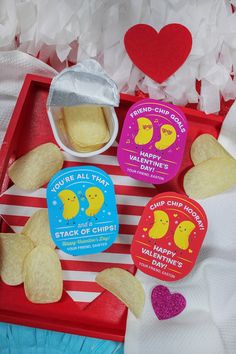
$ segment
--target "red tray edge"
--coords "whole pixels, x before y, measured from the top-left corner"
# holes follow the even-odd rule
[[[0,185],[2,188],[2,184],[6,171],[3,171],[3,166],[7,166],[5,162],[8,157],[8,149],[9,143],[13,137],[23,105],[22,104],[24,101],[30,86],[35,82],[35,84],[51,84],[51,78],[41,76],[32,74],[27,74],[13,112],[11,121],[7,130],[0,152],[0,169],[1,173],[0,178]],[[65,328],[64,323],[58,323],[51,321],[34,317],[28,318],[26,317],[22,322],[22,313],[20,317],[15,314],[7,312],[0,312],[0,321],[8,323],[12,323],[22,325],[57,331],[64,332]],[[67,324],[68,333],[70,333],[88,336],[104,339],[122,342],[124,341],[124,334],[121,334],[102,331],[97,331],[88,329],[84,329],[79,327]],[[193,111],[196,116],[206,119],[206,114],[191,108],[181,107],[184,112],[189,114]],[[125,100],[135,103],[142,98],[121,93],[121,100]],[[211,114],[212,115],[207,115],[207,119],[216,121],[220,124],[222,123],[224,118],[223,116]]]
[[[71,325],[67,323],[51,321],[39,318],[33,317],[30,318],[21,316],[22,317],[18,317],[14,314],[8,313],[0,313],[0,322],[12,324],[40,329],[66,333],[71,334],[89,337],[100,339],[115,341],[120,342],[124,342],[124,334],[112,333],[113,332],[98,331]],[[65,332],[65,326],[68,331]]]

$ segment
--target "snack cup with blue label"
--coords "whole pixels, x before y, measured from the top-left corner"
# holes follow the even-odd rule
[[[82,166],[78,167],[66,168],[58,172],[51,180],[47,188],[47,202],[49,215],[50,229],[53,241],[61,250],[74,256],[98,253],[103,251],[112,245],[116,238],[119,227],[114,188],[111,178],[102,170],[93,166]]]
[[[114,107],[119,106],[119,95],[116,84],[109,78],[102,68],[99,63],[92,59],[88,59],[79,64],[64,70],[52,80],[47,103],[47,111],[49,119],[55,139],[60,147],[69,154],[79,157],[88,157],[100,154],[108,149],[114,142],[118,133],[118,121]]]

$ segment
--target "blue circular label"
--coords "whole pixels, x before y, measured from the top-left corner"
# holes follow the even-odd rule
[[[47,189],[47,201],[51,234],[53,240],[58,247],[65,252],[72,255],[83,255],[97,253],[103,251],[112,245],[118,233],[119,226],[114,188],[111,178],[101,169],[91,166],[83,166],[81,167],[65,168],[55,174],[49,183]]]

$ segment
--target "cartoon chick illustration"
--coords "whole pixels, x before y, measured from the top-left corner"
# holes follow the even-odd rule
[[[169,217],[167,213],[161,210],[156,210],[158,211],[154,211],[154,223],[152,227],[149,231],[149,237],[155,239],[159,239],[165,236],[168,231],[169,227]]]
[[[193,222],[189,221],[182,221],[177,227],[174,234],[174,241],[177,247],[178,247],[182,250],[184,250],[188,249],[189,245],[189,238],[191,233],[195,228],[195,226]]]
[[[90,216],[95,216],[100,210],[102,207],[104,203],[104,196],[102,191],[97,187],[91,187],[86,190],[85,195],[88,201],[89,205],[85,212],[87,216],[92,217]]]
[[[70,190],[62,190],[58,195],[58,196],[62,202],[64,207],[62,215],[64,219],[69,220],[75,217],[79,212],[80,206],[78,198],[74,192]]]
[[[138,145],[144,145],[150,142],[153,136],[153,125],[151,121],[147,118],[142,117],[137,119],[138,128],[138,132],[136,136],[135,137],[135,143]]]
[[[161,126],[161,136],[160,140],[155,143],[155,145],[156,149],[160,150],[164,150],[171,146],[176,140],[176,131],[174,127],[172,125],[168,124],[165,124]]]

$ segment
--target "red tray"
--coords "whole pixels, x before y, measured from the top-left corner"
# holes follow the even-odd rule
[[[46,305],[36,305],[27,301],[22,286],[12,287],[5,285],[0,279],[0,321],[83,335],[88,336],[119,341],[124,341],[127,313],[126,307],[110,293],[106,291],[83,310],[80,310],[67,294],[63,294],[62,300],[58,303]],[[7,168],[10,162],[38,145],[50,141],[55,142],[52,133],[46,113],[46,102],[51,79],[33,75],[27,75],[19,97],[7,132],[0,153],[0,191],[4,192],[11,184],[6,174]],[[190,108],[182,108],[187,117],[189,125],[189,131],[186,149],[181,169],[176,178],[164,185],[157,187],[157,193],[170,190],[182,193],[182,179],[185,172],[191,165],[189,150],[193,140],[200,134],[209,133],[217,137],[224,117],[215,115],[208,115]],[[121,94],[120,107],[116,109],[119,120],[120,133],[125,115],[130,106],[141,98]],[[1,232],[6,232],[7,226],[2,220],[1,225]]]

